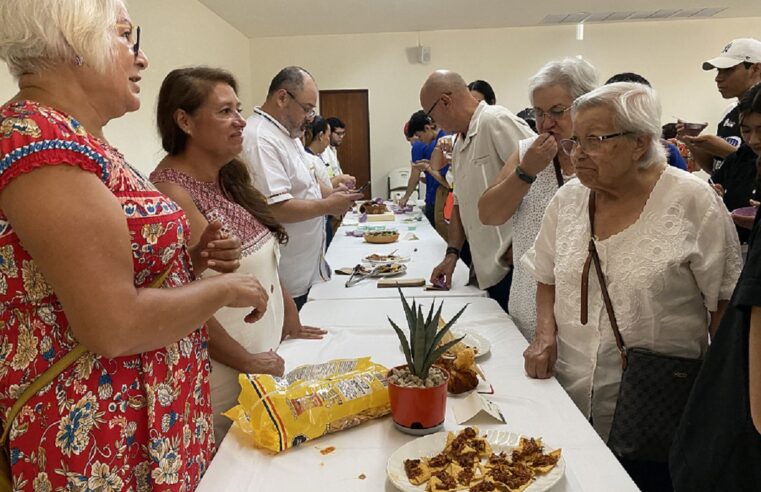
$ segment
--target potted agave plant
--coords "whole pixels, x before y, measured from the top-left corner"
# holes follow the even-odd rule
[[[403,432],[418,435],[423,435],[436,432],[440,429],[444,421],[446,406],[448,374],[446,370],[433,364],[445,352],[463,338],[458,338],[439,346],[440,341],[464,311],[465,306],[439,331],[438,327],[443,301],[434,315],[434,304],[433,302],[426,318],[421,307],[414,300],[411,307],[400,290],[399,290],[408,325],[409,339],[401,328],[388,318],[400,341],[407,363],[393,368],[388,373],[388,386],[392,417],[397,428]]]

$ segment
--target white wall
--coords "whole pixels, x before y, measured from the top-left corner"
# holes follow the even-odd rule
[[[159,88],[163,79],[169,71],[179,67],[200,64],[229,69],[239,81],[240,97],[245,107],[251,107],[252,103],[250,86],[251,74],[250,66],[251,62],[249,39],[196,0],[129,0],[128,7],[133,21],[141,26],[141,46],[147,54],[150,62],[141,82],[141,109],[109,123],[106,129],[106,135],[110,142],[121,150],[132,165],[147,173],[151,172],[163,155],[155,124],[155,110]],[[17,92],[17,87],[4,64],[0,64],[0,100],[6,101]]]
[[[602,80],[620,71],[635,71],[648,78],[662,96],[664,122],[673,120],[672,115],[695,121],[709,121],[712,129],[729,102],[720,98],[713,81],[713,72],[703,72],[700,66],[703,60],[716,56],[731,38],[750,36],[761,39],[761,18],[728,19],[600,24],[587,24],[584,41],[575,41],[575,26],[516,28],[425,32],[420,35],[421,43],[432,48],[432,62],[426,66],[408,61],[407,49],[417,45],[418,33],[392,33],[357,35],[332,35],[252,39],[251,44],[252,87],[257,105],[263,101],[269,81],[280,68],[292,64],[304,66],[315,76],[320,89],[369,89],[369,101],[373,192],[376,196],[386,192],[386,176],[391,169],[406,165],[409,160],[409,148],[402,136],[402,126],[412,112],[419,109],[418,94],[420,86],[431,71],[440,68],[448,68],[460,72],[467,81],[480,78],[490,81],[496,91],[498,102],[516,112],[528,106],[526,91],[527,79],[546,61],[568,55],[581,55],[600,69]]]

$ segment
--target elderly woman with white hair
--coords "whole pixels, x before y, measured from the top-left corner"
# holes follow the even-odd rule
[[[568,155],[560,151],[559,141],[572,137],[572,125],[570,108],[576,98],[594,89],[597,85],[597,72],[589,62],[576,58],[566,58],[547,63],[529,80],[529,96],[534,110],[539,136],[532,136],[519,142],[519,150],[510,156],[493,184],[484,193],[478,202],[480,220],[486,225],[500,225],[513,218],[513,238],[512,247],[514,263],[508,310],[514,322],[527,340],[532,341],[536,325],[536,282],[529,272],[518,261],[533,244],[538,232],[546,207],[558,189],[574,176],[573,165]]]
[[[714,333],[741,270],[739,243],[732,222],[717,194],[703,181],[668,165],[660,139],[660,105],[653,90],[641,84],[618,83],[607,85],[578,98],[572,106],[573,138],[561,141],[562,150],[571,156],[578,179],[560,189],[548,206],[536,242],[521,261],[537,282],[537,329],[535,339],[524,352],[526,373],[533,378],[548,378],[554,374],[603,439],[608,440],[622,374],[622,362],[594,268],[588,276],[588,293],[581,288],[591,238],[596,248],[621,335],[627,345],[685,358],[699,358],[707,348],[709,333]]]
[[[262,316],[267,304],[267,293],[253,276],[229,273],[193,282],[194,274],[208,267],[227,272],[237,267],[241,241],[219,236],[219,223],[202,232],[198,248],[189,250],[188,220],[181,208],[125,162],[124,157],[107,142],[102,129],[109,121],[139,108],[139,80],[149,62],[140,48],[140,29],[133,24],[121,0],[8,0],[0,3],[0,55],[18,81],[19,92],[0,108],[0,305],[0,354],[4,362],[0,374],[0,413],[3,431],[0,487],[16,490],[194,490],[211,459],[213,448],[209,386],[208,333],[203,323],[223,306],[255,308],[247,317],[251,323]]]

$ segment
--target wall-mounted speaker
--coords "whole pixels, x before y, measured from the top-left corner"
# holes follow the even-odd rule
[[[418,46],[417,50],[418,58],[418,62],[422,64],[426,64],[430,63],[431,59],[431,46]]]

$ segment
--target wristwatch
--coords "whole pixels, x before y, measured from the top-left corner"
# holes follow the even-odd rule
[[[446,249],[445,257],[446,256],[450,255],[448,254],[454,254],[458,259],[460,256],[460,250],[454,247],[450,246]]]
[[[515,172],[518,177],[518,178],[527,183],[530,185],[536,180],[536,176],[532,176],[526,173],[520,166],[516,166]]]

